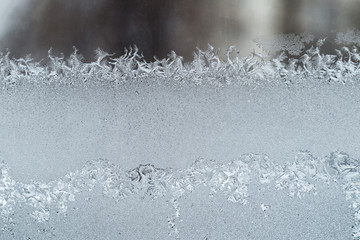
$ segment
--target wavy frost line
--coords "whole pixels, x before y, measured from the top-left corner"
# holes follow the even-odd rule
[[[360,237],[360,161],[352,158],[347,154],[342,152],[334,152],[323,158],[316,158],[306,151],[297,154],[294,163],[289,162],[282,166],[270,161],[266,155],[246,154],[235,160],[226,164],[219,164],[214,161],[198,160],[187,169],[182,170],[157,168],[149,163],[127,171],[122,169],[106,160],[102,159],[87,162],[82,169],[68,174],[62,178],[48,183],[33,183],[27,184],[15,181],[10,177],[6,165],[3,160],[0,165],[0,208],[3,221],[9,221],[9,217],[13,212],[13,207],[17,204],[24,204],[34,208],[32,215],[37,221],[41,222],[49,220],[51,207],[55,207],[58,214],[67,212],[67,203],[75,200],[76,194],[87,189],[91,189],[96,185],[102,186],[103,194],[116,200],[121,201],[134,194],[144,197],[155,198],[162,196],[170,196],[170,202],[174,208],[175,213],[168,217],[168,224],[171,231],[170,235],[177,239],[179,232],[175,225],[180,217],[180,208],[178,201],[183,195],[195,191],[197,186],[203,185],[209,188],[209,198],[219,193],[224,195],[228,200],[235,203],[246,204],[248,199],[248,187],[255,178],[262,184],[274,183],[276,189],[284,189],[292,197],[301,197],[308,193],[316,194],[316,180],[321,180],[326,183],[337,182],[342,186],[347,200],[351,201],[354,212],[354,218],[355,222],[353,236]]]

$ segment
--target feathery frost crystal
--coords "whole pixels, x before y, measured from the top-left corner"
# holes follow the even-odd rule
[[[45,183],[39,182],[24,183],[13,179],[4,160],[0,160],[0,213],[2,221],[1,233],[12,232],[16,222],[13,217],[17,214],[16,209],[21,206],[29,210],[28,214],[39,223],[48,221],[56,214],[66,216],[70,203],[76,201],[78,195],[85,191],[100,187],[104,195],[117,201],[125,201],[132,196],[151,199],[164,198],[172,213],[163,219],[168,225],[169,236],[175,239],[180,239],[180,230],[178,226],[182,219],[182,214],[180,201],[201,187],[206,187],[210,199],[216,195],[222,196],[233,204],[249,204],[249,188],[254,184],[267,184],[275,189],[285,191],[291,197],[303,198],[307,194],[317,194],[318,185],[336,183],[343,189],[344,198],[350,202],[354,214],[353,239],[360,239],[360,160],[352,158],[345,152],[335,151],[324,157],[315,157],[307,151],[297,153],[295,160],[280,164],[261,154],[245,154],[227,164],[200,158],[186,169],[162,168],[148,164],[142,164],[132,169],[124,169],[105,159],[90,160],[83,167],[56,180]],[[154,84],[208,85],[218,87],[229,85],[258,87],[265,86],[317,83],[337,83],[346,84],[359,82],[360,75],[359,33],[353,30],[343,33],[339,33],[335,40],[339,47],[329,54],[324,54],[322,48],[328,39],[317,40],[311,35],[281,35],[273,40],[257,40],[263,52],[254,50],[249,56],[241,57],[235,47],[230,47],[222,57],[210,44],[206,51],[197,49],[191,62],[184,62],[182,57],[172,52],[164,59],[156,59],[152,62],[146,62],[138,49],[134,47],[125,50],[125,54],[118,57],[98,49],[94,62],[85,62],[76,49],[68,58],[55,56],[49,51],[48,59],[43,62],[36,62],[29,56],[17,59],[10,57],[10,53],[0,54],[0,85],[3,90],[14,89],[18,86],[41,85],[67,85],[76,86],[99,85],[121,86],[137,82],[146,82]],[[271,206],[262,203],[260,207],[266,217]]]

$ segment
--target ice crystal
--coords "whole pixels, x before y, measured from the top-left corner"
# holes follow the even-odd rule
[[[5,163],[1,162],[0,171],[0,208],[3,222],[8,226],[16,204],[24,204],[33,208],[32,217],[40,222],[48,221],[51,216],[51,209],[55,207],[58,213],[66,214],[68,202],[76,201],[76,194],[87,189],[93,189],[95,185],[102,187],[104,195],[112,198],[116,201],[121,201],[133,194],[141,197],[156,198],[160,196],[169,196],[168,204],[173,207],[174,214],[168,217],[169,235],[179,240],[179,231],[176,225],[181,218],[181,207],[178,200],[187,194],[191,194],[200,185],[209,188],[209,196],[220,193],[226,197],[230,202],[244,204],[248,202],[248,187],[252,182],[253,173],[261,184],[275,183],[276,189],[285,189],[291,197],[301,197],[309,193],[316,194],[316,184],[320,183],[314,180],[320,180],[324,183],[331,181],[340,184],[344,191],[346,199],[352,202],[355,223],[354,236],[359,237],[360,227],[360,175],[359,160],[351,158],[348,154],[341,152],[334,152],[322,158],[313,157],[308,151],[298,153],[293,163],[289,162],[282,166],[276,164],[268,159],[266,155],[246,154],[238,159],[227,164],[221,164],[211,161],[200,159],[187,169],[182,170],[158,168],[152,165],[146,164],[127,171],[122,169],[106,160],[102,159],[87,162],[82,169],[68,174],[62,178],[48,183],[40,183],[36,182],[28,184],[17,182],[10,177]],[[270,207],[262,203],[261,208],[265,213]]]
[[[112,55],[99,49],[96,52],[95,62],[86,63],[76,49],[68,58],[55,56],[49,51],[47,63],[34,61],[30,56],[18,59],[10,57],[10,53],[0,54],[0,84],[2,88],[22,84],[96,84],[106,83],[119,85],[131,81],[147,81],[153,79],[159,82],[190,83],[198,85],[203,84],[222,86],[234,83],[248,85],[279,84],[301,81],[320,81],[339,82],[343,83],[356,80],[359,75],[360,56],[356,46],[349,47],[339,45],[339,49],[334,49],[336,54],[323,54],[321,48],[324,43],[325,39],[314,41],[312,35],[280,35],[275,42],[261,42],[264,50],[274,52],[279,52],[279,54],[266,54],[253,51],[249,56],[240,57],[235,47],[230,47],[223,56],[211,46],[205,52],[199,49],[195,52],[193,61],[188,63],[183,61],[182,57],[172,52],[164,59],[156,59],[152,62],[145,61],[138,48],[134,47],[125,50],[125,54],[116,58]],[[339,34],[337,42],[350,42]]]
[[[5,228],[11,230],[17,206],[24,205],[31,209],[29,215],[39,222],[49,222],[54,212],[65,216],[70,202],[76,201],[77,195],[84,190],[92,190],[96,187],[101,187],[103,195],[122,202],[132,196],[153,199],[165,197],[173,213],[167,217],[170,237],[180,239],[178,224],[181,219],[180,199],[202,187],[206,188],[210,197],[217,195],[233,203],[247,204],[249,200],[249,186],[255,182],[272,185],[277,189],[286,191],[289,196],[302,198],[305,194],[317,194],[318,183],[326,184],[332,182],[340,185],[344,191],[345,197],[351,204],[354,214],[353,236],[360,239],[360,173],[359,160],[352,158],[344,152],[335,152],[323,157],[318,158],[303,150],[296,155],[295,160],[281,166],[264,155],[246,154],[228,163],[219,163],[211,160],[199,159],[186,169],[160,168],[150,164],[143,164],[129,170],[125,170],[105,159],[90,160],[80,169],[70,173],[59,179],[46,183],[37,182],[25,183],[15,181],[10,175],[5,161],[0,158],[0,212]],[[164,59],[156,59],[152,62],[145,61],[138,48],[134,47],[125,50],[125,54],[118,57],[98,49],[94,62],[85,62],[76,49],[69,57],[55,56],[49,51],[47,62],[36,62],[29,56],[17,59],[10,57],[10,53],[0,54],[0,86],[6,89],[22,85],[79,85],[102,84],[120,87],[131,82],[154,81],[160,84],[185,84],[223,86],[232,84],[253,86],[304,83],[308,81],[339,83],[344,84],[358,81],[360,74],[360,55],[357,46],[347,46],[351,44],[358,45],[359,37],[355,31],[338,35],[336,40],[338,44],[346,44],[334,50],[335,54],[324,54],[321,49],[327,39],[316,40],[310,35],[280,35],[275,42],[263,43],[263,49],[270,53],[260,53],[253,51],[249,56],[241,57],[235,47],[230,47],[222,57],[211,45],[205,50],[197,49],[192,62],[184,62],[182,57],[172,52]],[[270,206],[262,203],[261,208],[266,216]]]
[[[273,37],[263,38],[257,39],[256,41],[263,50],[272,54],[284,51],[292,55],[298,55],[303,51],[305,50],[306,46],[307,45],[314,40],[314,36],[310,34],[303,34],[299,35],[291,34],[281,34]]]
[[[354,44],[358,46],[360,46],[360,32],[357,30],[353,29],[349,29],[344,33],[341,32],[337,33],[335,41],[339,44],[343,44],[347,45],[349,44],[353,45]]]

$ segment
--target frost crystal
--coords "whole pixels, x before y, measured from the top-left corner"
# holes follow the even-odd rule
[[[126,171],[103,159],[90,161],[80,170],[68,174],[62,178],[48,183],[36,183],[26,184],[12,180],[8,173],[7,165],[2,161],[0,168],[0,208],[3,222],[8,225],[14,210],[14,206],[18,204],[26,204],[34,209],[30,215],[40,222],[48,221],[51,216],[51,207],[58,209],[57,213],[66,213],[68,202],[75,201],[77,193],[87,189],[91,189],[96,185],[102,187],[104,195],[112,198],[116,201],[124,200],[131,195],[137,195],[141,197],[156,198],[160,196],[169,197],[168,203],[173,207],[174,214],[168,217],[169,235],[179,240],[179,231],[176,225],[181,218],[181,207],[178,200],[187,194],[191,194],[200,185],[209,188],[209,197],[219,193],[225,196],[230,202],[244,204],[248,202],[248,187],[251,183],[251,175],[255,174],[260,183],[265,184],[274,182],[276,189],[285,189],[291,197],[301,197],[308,193],[316,194],[316,180],[321,180],[325,183],[330,181],[339,183],[343,188],[347,200],[351,201],[354,212],[355,225],[353,235],[359,237],[360,227],[360,175],[359,160],[350,158],[348,154],[341,152],[334,152],[323,158],[316,158],[306,151],[298,154],[294,163],[287,163],[283,166],[277,165],[269,160],[265,155],[245,154],[238,159],[227,164],[219,164],[214,161],[198,160],[190,167],[184,170],[168,169],[162,169],[148,164]],[[270,206],[262,203],[261,208],[265,215]]]
[[[75,201],[78,194],[85,190],[92,190],[97,186],[101,188],[103,195],[122,202],[132,196],[153,199],[164,197],[173,212],[167,219],[169,235],[176,239],[180,238],[178,224],[181,219],[181,209],[180,199],[202,187],[206,188],[210,197],[217,195],[237,204],[247,204],[249,200],[249,187],[254,181],[264,184],[273,184],[275,189],[286,191],[289,196],[302,198],[306,194],[316,194],[319,183],[335,182],[341,186],[347,199],[351,204],[354,214],[353,236],[360,239],[360,173],[359,160],[352,158],[344,152],[335,152],[321,158],[314,157],[307,150],[297,153],[294,161],[280,166],[264,155],[246,154],[231,162],[222,164],[209,160],[199,159],[186,169],[159,168],[150,164],[143,164],[129,170],[125,170],[103,158],[87,162],[83,168],[70,173],[59,179],[46,183],[35,182],[25,183],[15,181],[10,175],[4,160],[0,159],[0,214],[6,230],[14,224],[13,216],[18,206],[27,206],[32,210],[28,214],[39,222],[49,222],[54,212],[67,216],[69,203]],[[152,62],[146,62],[138,49],[134,47],[126,50],[124,55],[117,58],[110,54],[98,49],[95,61],[89,63],[85,62],[77,50],[68,58],[55,56],[49,51],[48,62],[44,64],[35,61],[29,56],[17,59],[11,58],[9,53],[0,55],[0,85],[3,89],[14,88],[19,85],[79,85],[104,84],[112,86],[122,86],[136,81],[143,82],[155,81],[160,84],[186,84],[220,86],[225,86],[230,84],[255,86],[314,82],[339,83],[344,84],[358,81],[360,74],[360,55],[357,46],[341,46],[334,50],[335,54],[323,54],[322,48],[326,39],[315,40],[312,35],[280,35],[271,42],[259,42],[267,53],[252,52],[249,56],[240,57],[235,47],[230,47],[223,57],[210,45],[205,51],[199,49],[195,52],[193,61],[185,63],[182,58],[172,51],[166,59],[156,59]],[[340,44],[355,44],[359,46],[359,33],[352,30],[346,33],[337,35],[336,42]],[[266,215],[270,205],[260,204],[261,209]]]
[[[314,40],[314,36],[310,34],[294,35],[296,34],[281,34],[274,37],[269,38],[265,38],[256,40],[258,44],[263,50],[272,54],[280,52],[285,51],[291,55],[298,55],[303,51],[305,50],[306,46],[307,45]]]
[[[346,44],[346,45],[350,44],[354,44],[358,46],[360,46],[360,32],[357,30],[353,29],[349,29],[344,33],[340,33],[342,32],[337,33],[336,40],[335,38],[336,43],[341,44]]]
[[[211,45],[205,52],[199,49],[195,52],[193,62],[184,63],[183,58],[172,51],[166,59],[157,59],[153,62],[146,62],[136,47],[127,49],[124,55],[114,59],[112,55],[99,49],[96,52],[95,62],[85,63],[76,48],[69,58],[53,56],[50,50],[47,64],[33,61],[30,56],[17,59],[11,58],[9,53],[0,55],[0,87],[5,88],[21,84],[64,84],[68,85],[85,84],[124,84],[130,81],[148,81],[153,78],[160,83],[167,83],[171,81],[175,83],[205,84],[220,86],[231,84],[250,85],[279,84],[295,82],[318,81],[339,82],[343,83],[357,79],[360,73],[360,56],[356,46],[349,47],[339,45],[339,49],[334,49],[336,54],[323,54],[321,49],[325,39],[314,41],[313,35],[281,35],[272,40],[258,42],[267,54],[261,54],[254,51],[247,57],[240,57],[235,47],[230,47],[223,58]],[[355,32],[337,35],[337,43],[357,43],[359,38]]]

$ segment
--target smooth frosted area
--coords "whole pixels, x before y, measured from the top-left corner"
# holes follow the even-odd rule
[[[141,164],[149,163],[159,167],[186,168],[199,158],[213,159],[219,162],[228,162],[245,153],[267,154],[273,161],[280,163],[291,162],[298,150],[308,150],[316,156],[323,156],[337,150],[349,153],[352,157],[360,158],[359,138],[360,120],[360,92],[357,86],[346,85],[290,86],[254,89],[228,86],[223,88],[204,86],[182,86],[174,87],[152,84],[134,84],[130,86],[116,88],[106,87],[57,87],[45,86],[5,91],[1,92],[0,115],[1,133],[0,148],[14,178],[26,182],[32,179],[46,182],[61,177],[70,171],[80,168],[86,161],[99,158],[105,158],[125,169],[133,168]]]

